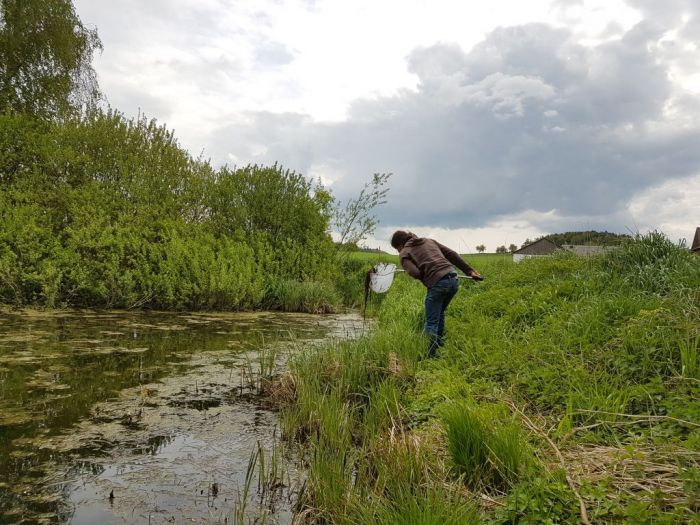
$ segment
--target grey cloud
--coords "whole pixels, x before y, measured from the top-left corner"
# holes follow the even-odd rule
[[[700,38],[700,3],[695,0],[666,0],[662,2],[655,0],[627,0],[628,4],[632,7],[639,10],[646,20],[653,20],[657,24],[667,29],[679,28],[680,29],[677,39],[684,40],[698,41]]]
[[[700,9],[692,14],[681,31],[681,37],[695,42],[697,43],[700,38]]]
[[[164,61],[160,60],[157,56],[153,56],[149,64],[143,64],[147,67],[155,65],[164,65],[174,75],[181,79],[181,83],[190,83],[197,86],[201,91],[212,91],[216,92],[219,88],[216,84],[210,83],[203,83],[201,79],[206,79],[217,80],[217,78],[235,78],[240,75],[240,71],[244,66],[238,61],[223,55],[216,57],[206,57],[197,52],[196,60],[175,58]]]
[[[624,28],[620,23],[616,22],[610,22],[605,28],[600,35],[601,38],[609,38],[619,36],[624,33]]]
[[[422,83],[430,83],[432,79],[438,79],[455,75],[464,75],[467,66],[465,53],[459,45],[448,43],[444,44],[417,48],[410,54],[407,60],[408,70],[417,75]]]
[[[645,19],[652,20],[669,28],[675,25],[678,25],[684,15],[696,14],[700,13],[700,7],[696,0],[666,0],[662,1],[654,0],[628,0],[628,4],[642,13]]]
[[[268,145],[268,152],[253,159],[258,162],[278,162],[304,173],[322,166],[332,172],[346,175],[332,187],[340,198],[354,194],[373,172],[395,172],[390,200],[381,213],[384,223],[451,227],[480,226],[497,217],[529,211],[557,210],[552,225],[587,217],[588,224],[601,225],[624,221],[626,205],[635,193],[674,178],[686,177],[700,170],[700,126],[670,121],[663,109],[671,102],[673,91],[664,57],[654,45],[665,31],[656,23],[641,22],[617,40],[591,48],[579,45],[568,31],[539,24],[497,29],[468,53],[449,43],[415,50],[408,58],[409,69],[419,77],[418,91],[403,91],[394,96],[356,101],[345,122],[320,125],[298,115],[256,114],[251,124],[221,128],[213,139],[215,156],[231,152],[246,160],[246,153],[235,145],[253,143]],[[677,107],[692,107],[692,99],[677,99]]]
[[[162,122],[166,122],[171,114],[171,104],[167,101],[149,94],[138,88],[126,86],[122,86],[121,88],[108,96],[107,101],[111,107],[117,109],[126,115],[145,115],[149,118],[157,117]]]

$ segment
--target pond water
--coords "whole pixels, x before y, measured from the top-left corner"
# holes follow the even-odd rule
[[[292,462],[279,453],[277,417],[255,394],[261,378],[282,370],[289,354],[327,339],[354,337],[364,329],[361,318],[355,314],[323,316],[275,313],[224,313],[90,312],[63,311],[51,312],[0,312],[0,523],[245,523],[261,517],[268,523],[289,523],[296,475]]]

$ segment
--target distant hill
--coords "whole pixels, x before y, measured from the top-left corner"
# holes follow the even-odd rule
[[[623,241],[631,238],[631,236],[626,234],[618,234],[605,231],[601,232],[593,231],[584,231],[582,232],[570,232],[550,234],[544,236],[537,239],[545,238],[560,246],[564,244],[598,246],[605,246],[621,244]]]

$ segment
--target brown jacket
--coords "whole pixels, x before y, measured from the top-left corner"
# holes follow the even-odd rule
[[[415,237],[408,240],[399,254],[401,265],[411,276],[422,281],[426,287],[430,288],[446,275],[454,271],[453,264],[468,275],[473,270],[456,252],[432,239]]]

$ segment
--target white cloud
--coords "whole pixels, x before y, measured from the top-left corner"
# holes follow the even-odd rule
[[[285,166],[326,181],[340,197],[354,193],[375,172],[394,171],[390,201],[380,217],[387,224],[410,224],[458,240],[450,231],[477,232],[486,244],[508,244],[523,231],[526,238],[557,229],[625,229],[644,218],[643,224],[662,224],[676,232],[686,226],[673,218],[680,210],[698,216],[691,202],[669,189],[677,179],[686,181],[691,192],[699,188],[700,154],[696,146],[700,133],[699,75],[700,9],[695,0],[559,0],[470,2],[403,0],[372,1],[234,0],[75,0],[83,22],[96,25],[106,48],[96,65],[102,87],[112,104],[132,116],[139,111],[175,127],[177,138],[196,155],[203,150],[217,163],[280,162]],[[650,187],[668,195],[657,206],[648,205]]]
[[[649,188],[638,194],[631,200],[628,209],[634,220],[635,231],[645,232],[651,230],[659,230],[664,232],[673,240],[686,239],[689,247],[692,241],[695,230],[700,224],[700,174],[686,178],[667,181],[655,187]]]
[[[394,231],[400,229],[415,232],[418,236],[434,238],[462,254],[477,253],[476,246],[483,244],[488,252],[495,252],[497,247],[502,246],[509,247],[512,243],[519,247],[528,239],[532,240],[549,232],[539,229],[528,220],[527,213],[517,217],[504,217],[481,227],[473,228],[449,228],[429,227],[407,224],[380,228],[373,237],[366,240],[364,245],[373,248],[378,247],[389,253],[396,253],[389,241]]]

